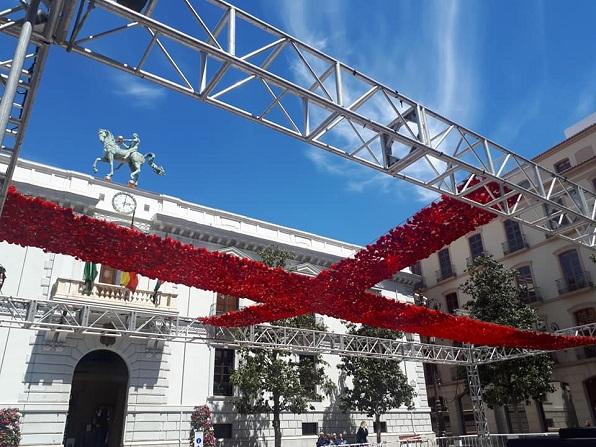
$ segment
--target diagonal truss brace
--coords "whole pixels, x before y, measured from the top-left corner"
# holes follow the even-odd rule
[[[315,353],[425,362],[456,365],[476,365],[535,355],[543,352],[512,348],[480,347],[464,347],[429,344],[406,340],[394,340],[295,328],[262,325],[239,328],[220,328],[204,325],[192,318],[182,317],[169,313],[122,308],[92,303],[88,304],[59,301],[32,300],[2,296],[0,300],[0,327],[14,327],[35,330],[52,330],[69,333],[120,336],[188,343],[201,343],[234,349],[249,348],[267,348],[299,353]],[[586,335],[596,331],[596,324],[569,329],[570,333]]]
[[[154,0],[143,14],[132,11],[111,0],[95,0],[78,21],[69,28],[75,30],[68,39],[57,32],[55,42],[74,52],[223,108],[353,161],[442,194],[446,194],[554,235],[592,248],[596,247],[596,198],[593,193],[435,112],[255,17],[221,0],[170,0],[165,11],[180,4],[182,13],[189,14],[196,24],[196,30],[180,31],[175,23],[160,20],[160,10]],[[123,56],[114,53],[114,45],[101,45],[107,36],[119,38],[124,47],[131,32],[144,28],[148,39],[146,46]],[[173,69],[174,77],[163,76],[147,56],[156,45]],[[251,43],[237,31],[248,27],[265,35],[265,40],[249,50],[239,51]],[[238,104],[232,94],[254,98],[259,94],[268,99],[266,108],[257,109],[254,104]],[[488,205],[475,202],[467,196],[475,189],[483,189],[493,196]],[[195,55],[186,58],[166,49],[166,41]],[[118,26],[104,24],[106,13],[125,23]],[[208,6],[220,12],[219,21],[207,20]],[[69,12],[75,3],[71,0],[54,3]],[[494,193],[487,188],[490,182],[500,184],[500,192]],[[0,28],[10,24],[0,16]],[[70,14],[57,13],[62,18]],[[301,107],[289,107],[294,102]]]

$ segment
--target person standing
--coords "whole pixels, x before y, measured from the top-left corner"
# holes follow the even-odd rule
[[[368,434],[367,423],[366,421],[362,421],[356,435],[356,443],[359,444],[364,444],[368,443],[368,438],[367,440]]]
[[[329,445],[329,440],[325,434],[324,432],[320,432],[319,437],[316,444],[316,447],[321,447]]]

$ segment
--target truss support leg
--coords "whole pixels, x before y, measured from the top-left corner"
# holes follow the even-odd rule
[[[26,18],[22,26],[6,83],[3,96],[0,102],[0,146],[1,148],[6,135],[8,125],[15,99],[24,63],[27,53],[27,49],[30,43],[33,26],[40,2],[40,0],[33,0],[28,7]],[[18,158],[20,146],[19,141],[13,148],[4,178],[1,184],[0,195],[0,215],[1,215],[9,185],[12,179]]]
[[[482,398],[482,388],[479,375],[478,366],[476,363],[471,363],[466,368],[470,396],[473,408],[473,414],[479,440],[479,447],[490,447],[490,442],[489,435],[490,435],[486,413],[486,408]]]

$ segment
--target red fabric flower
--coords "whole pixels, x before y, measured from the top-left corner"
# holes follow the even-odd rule
[[[133,271],[148,277],[250,299],[262,304],[241,311],[202,319],[206,323],[230,326],[245,326],[313,312],[369,325],[476,344],[544,349],[559,349],[596,343],[593,337],[563,337],[517,329],[446,314],[369,293],[365,291],[405,267],[423,259],[477,227],[493,220],[494,215],[457,200],[445,197],[418,212],[404,224],[394,229],[351,257],[340,261],[314,278],[267,267],[261,263],[199,248],[168,238],[164,239],[91,217],[75,215],[73,211],[41,199],[24,196],[11,187],[0,223],[0,240],[24,246],[35,246],[51,252],[70,255],[85,261],[106,264],[123,271]],[[498,191],[486,192],[494,186],[486,185],[472,193],[468,198],[488,202]]]

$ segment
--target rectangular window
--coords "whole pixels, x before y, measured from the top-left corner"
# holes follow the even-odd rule
[[[459,304],[457,294],[458,293],[454,292],[446,295],[445,296],[446,304],[448,312],[452,314],[456,311],[455,310],[459,309]]]
[[[222,349],[216,348],[215,352],[213,390],[213,394],[217,396],[233,396],[233,388],[230,377],[234,370],[235,356],[235,351],[230,349]]]
[[[503,245],[504,254],[508,254],[522,249],[526,247],[525,240],[518,222],[511,220],[505,220],[504,225],[506,241]]]
[[[385,421],[381,421],[380,424],[381,431],[382,433],[386,433],[387,431],[387,424]],[[375,434],[377,431],[377,422],[373,422],[373,430]]]
[[[517,268],[518,275],[517,282],[520,287],[521,291],[521,296],[522,300],[526,303],[531,303],[536,301],[539,297],[534,283],[531,269],[529,265],[525,265]]]
[[[554,168],[555,172],[559,174],[562,173],[571,168],[571,164],[569,159],[567,158],[566,158],[554,164]]]
[[[300,385],[306,390],[313,395],[316,393],[316,388],[315,384],[311,380],[313,376],[316,372],[315,357],[314,355],[299,355],[300,373]]]
[[[410,267],[411,273],[421,276],[422,276],[422,272],[421,265],[420,261],[417,261],[416,263],[411,266]]]
[[[220,315],[225,313],[239,310],[239,298],[232,296],[222,294],[218,293],[216,300],[216,310],[215,314]]]
[[[451,263],[449,251],[446,247],[445,249],[439,250],[438,255],[440,270],[438,279],[441,280],[449,278],[456,275],[454,273],[453,267]]]
[[[589,324],[596,323],[596,308],[586,308],[575,312],[576,325],[585,325]],[[596,346],[589,346],[584,348],[584,353],[586,358],[591,358],[596,357]]]
[[[312,435],[318,435],[318,424],[316,423],[302,423],[302,434],[303,436]]]
[[[473,259],[483,254],[484,253],[484,249],[482,239],[480,234],[478,233],[468,238],[469,245],[470,249],[471,257]]]
[[[560,215],[561,208],[550,206],[544,203],[543,207],[545,211],[545,215],[555,215],[548,220],[549,227],[554,230],[564,227],[572,222],[567,214]],[[582,205],[578,199],[578,193],[574,190],[570,190],[569,193],[575,204],[565,203],[566,201],[561,197],[556,198],[552,198],[551,200],[562,206],[566,206],[574,209],[578,205]]]
[[[517,184],[522,188],[530,190],[531,188],[531,184],[529,180],[524,180]]]
[[[439,377],[438,368],[436,364],[432,363],[423,363],[424,367],[425,381],[426,384],[433,384],[435,380],[435,377],[439,382]]]
[[[100,283],[115,285],[120,285],[121,272],[118,270],[106,265],[101,265],[99,280]]]
[[[224,424],[213,424],[214,435],[216,439],[231,439],[232,437],[232,424],[228,423]]]
[[[580,289],[588,286],[587,273],[583,271],[577,250],[573,249],[559,254],[559,260],[563,274],[563,278],[557,281],[558,288],[560,293],[565,293]]]

